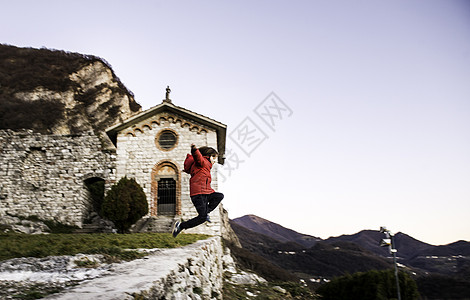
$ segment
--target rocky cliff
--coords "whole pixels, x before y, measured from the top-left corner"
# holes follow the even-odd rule
[[[7,45],[0,45],[0,129],[31,129],[36,132],[46,134],[77,134],[91,130],[100,136],[104,129],[133,115],[141,110],[141,106],[136,102],[133,95],[121,82],[107,62],[99,57],[46,49],[19,48]]]

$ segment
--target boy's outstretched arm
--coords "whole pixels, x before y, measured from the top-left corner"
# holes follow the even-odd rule
[[[191,153],[194,159],[195,163],[202,167],[203,164],[203,159],[204,159],[202,155],[198,149],[194,144],[191,144]]]

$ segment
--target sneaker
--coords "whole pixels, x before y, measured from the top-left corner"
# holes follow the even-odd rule
[[[178,234],[182,231],[181,226],[180,228],[181,222],[179,221],[178,220],[175,224],[175,225],[172,232],[173,237],[176,238]]]
[[[206,220],[207,222],[211,223],[211,220],[209,215],[207,215]]]

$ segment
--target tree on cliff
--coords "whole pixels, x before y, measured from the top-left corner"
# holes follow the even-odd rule
[[[103,202],[101,212],[102,216],[112,221],[115,225],[119,233],[125,233],[135,222],[148,213],[148,203],[144,192],[141,186],[133,179],[129,179],[126,177],[122,177],[117,184],[113,185],[106,195]]]

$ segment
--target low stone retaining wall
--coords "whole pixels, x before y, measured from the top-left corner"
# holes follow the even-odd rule
[[[191,299],[222,299],[223,273],[222,259],[223,251],[220,237],[213,237],[181,248],[169,249],[159,249],[144,258],[116,265],[107,275],[84,282],[77,286],[66,289],[60,293],[51,295],[45,299],[75,300],[80,299],[164,299],[168,300]]]

